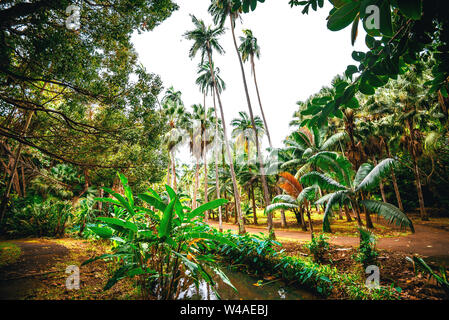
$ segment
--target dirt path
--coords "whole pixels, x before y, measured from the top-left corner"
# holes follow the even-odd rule
[[[449,260],[449,232],[438,228],[415,224],[415,234],[410,235],[398,238],[383,238],[379,239],[377,246],[379,248],[393,251],[397,251],[409,254],[417,254],[425,256],[432,257],[436,260],[442,259]],[[301,241],[310,241],[310,233],[306,232],[277,230],[275,232],[277,237],[284,238],[288,238]],[[331,236],[330,241],[333,244],[343,246],[358,246],[360,240],[356,237]],[[245,227],[248,232],[255,234],[262,232],[267,235],[267,229],[261,228]],[[231,224],[223,224],[224,230],[238,230],[238,226]],[[217,228],[219,223],[211,222],[209,224]]]
[[[0,300],[11,299],[22,299],[27,298],[26,292],[41,286],[42,283],[37,276],[49,270],[55,263],[64,259],[69,255],[69,250],[64,246],[41,239],[35,239],[31,240],[12,240],[7,242],[13,243],[19,246],[22,252],[18,260],[13,263],[0,268]]]

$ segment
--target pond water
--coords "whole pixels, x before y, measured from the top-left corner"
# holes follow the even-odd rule
[[[226,284],[218,277],[213,277],[217,284],[217,290],[222,300],[307,300],[314,300],[319,298],[311,292],[287,286],[281,281],[275,281],[265,280],[262,278],[238,271],[233,271],[229,266],[222,266],[222,270],[227,276],[238,291],[238,293]],[[194,300],[218,300],[218,298],[207,282],[201,282],[198,289],[192,284],[180,292],[179,299]],[[258,280],[264,285],[257,286]]]

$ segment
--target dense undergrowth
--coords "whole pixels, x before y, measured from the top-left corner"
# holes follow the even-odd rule
[[[226,244],[220,245],[219,249],[216,253],[234,265],[243,265],[248,271],[261,275],[265,274],[274,275],[289,285],[310,289],[311,290],[323,297],[328,297],[350,299],[399,299],[398,292],[394,287],[382,287],[370,289],[365,286],[365,278],[361,272],[347,273],[341,273],[334,267],[327,265],[322,265],[304,257],[294,256],[287,255],[283,250],[275,250],[274,246],[281,246],[281,243],[259,236],[246,234],[241,236],[228,231],[221,234],[237,245],[235,246],[230,246]],[[218,234],[217,229],[211,229],[212,234]],[[360,271],[365,271],[360,267]]]

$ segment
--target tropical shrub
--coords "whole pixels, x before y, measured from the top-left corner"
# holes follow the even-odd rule
[[[281,244],[266,237],[246,234],[242,235],[238,235],[228,231],[222,234],[237,246],[232,246],[225,244],[218,245],[219,250],[215,252],[234,265],[242,265],[252,272],[259,274],[275,274],[282,280],[290,284],[308,288],[324,296],[329,295],[332,290],[332,285],[328,277],[322,274],[321,270],[323,266],[305,261],[298,257],[287,256],[283,250],[277,251],[273,248],[276,245],[280,246]],[[215,230],[215,234],[220,233]]]
[[[220,269],[213,255],[208,253],[206,249],[213,250],[217,243],[226,244],[235,248],[234,243],[219,235],[209,232],[210,228],[201,221],[205,211],[214,209],[226,203],[226,199],[219,199],[204,204],[193,210],[181,204],[179,197],[171,187],[165,186],[169,197],[168,205],[152,188],[147,193],[138,195],[139,199],[156,210],[154,211],[145,207],[138,206],[126,179],[123,175],[119,174],[124,190],[124,196],[108,188],[103,189],[115,198],[96,198],[97,201],[107,202],[122,210],[115,209],[116,216],[110,217],[101,217],[97,218],[103,225],[88,228],[102,238],[110,240],[113,244],[113,252],[84,261],[83,265],[100,259],[112,261],[115,266],[115,271],[104,287],[106,291],[122,279],[127,278],[136,279],[136,283],[143,297],[155,296],[159,299],[176,299],[181,291],[182,287],[193,283],[197,288],[202,280],[210,284],[215,293],[219,296],[215,289],[214,273],[230,286],[234,288],[227,277]]]
[[[316,236],[309,242],[305,244],[305,246],[310,252],[313,255],[315,262],[319,263],[323,261],[325,253],[326,253],[329,248],[329,244],[328,240],[329,238],[324,234],[320,234],[320,235],[316,237]]]
[[[70,201],[62,201],[52,198],[43,201],[39,197],[27,198],[27,201],[20,201],[14,204],[7,216],[5,226],[6,234],[10,237],[26,237],[30,236],[41,237],[60,237],[64,236],[69,220],[72,215],[72,207]]]
[[[358,262],[362,263],[365,268],[370,265],[375,265],[378,255],[376,248],[376,239],[374,234],[370,231],[366,229],[362,228],[358,228],[360,235],[360,244],[356,254],[354,255],[354,259]]]

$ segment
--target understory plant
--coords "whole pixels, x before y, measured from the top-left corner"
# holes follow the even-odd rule
[[[63,237],[72,215],[72,207],[70,201],[62,201],[55,198],[49,198],[43,201],[38,196],[25,201],[14,203],[6,221],[5,227],[6,233],[9,237],[25,237],[29,236],[42,237]]]
[[[97,201],[108,202],[119,208],[114,210],[117,216],[97,218],[103,225],[90,227],[92,231],[102,238],[110,240],[113,244],[112,253],[99,256],[85,261],[83,265],[101,259],[112,261],[115,265],[115,271],[104,287],[106,291],[122,279],[131,278],[136,280],[136,284],[144,298],[152,296],[161,299],[176,299],[182,291],[194,285],[198,288],[201,281],[208,283],[217,295],[213,273],[221,278],[223,282],[235,289],[226,276],[219,267],[214,256],[207,249],[212,250],[218,243],[236,247],[234,243],[219,235],[210,233],[209,227],[202,222],[205,211],[214,209],[226,203],[226,199],[218,199],[204,204],[193,210],[183,205],[174,190],[166,185],[166,190],[169,197],[165,200],[150,188],[147,193],[141,194],[135,199],[127,180],[124,175],[118,174],[124,188],[124,196],[108,188],[103,189],[114,198],[96,198]],[[146,206],[139,206],[138,201]]]
[[[274,249],[274,246],[280,246],[281,244],[264,236],[252,235],[247,234],[238,235],[228,231],[222,234],[237,246],[231,246],[228,244],[219,244],[216,253],[218,254],[235,266],[245,266],[249,271],[259,275],[267,274],[274,275],[289,284],[308,288],[323,296],[329,295],[332,290],[332,285],[328,277],[322,274],[320,270],[324,267],[314,263],[310,263],[298,257],[294,257],[286,255],[283,250],[278,251]],[[219,232],[214,230],[215,234]]]
[[[358,228],[360,235],[360,244],[356,254],[354,256],[355,261],[360,262],[365,268],[370,265],[375,265],[378,255],[376,248],[376,238],[374,234],[369,230],[362,228]]]
[[[305,244],[305,246],[310,252],[313,256],[315,262],[319,263],[323,262],[324,257],[325,253],[329,250],[329,243],[328,241],[329,237],[322,233],[317,236],[316,236],[309,242]]]
[[[445,292],[449,297],[449,282],[447,273],[446,269],[442,266],[439,267],[439,274],[432,269],[422,258],[414,256],[413,258],[406,257],[407,260],[413,263],[414,268],[416,275],[420,270],[431,278],[435,279],[437,283]]]

